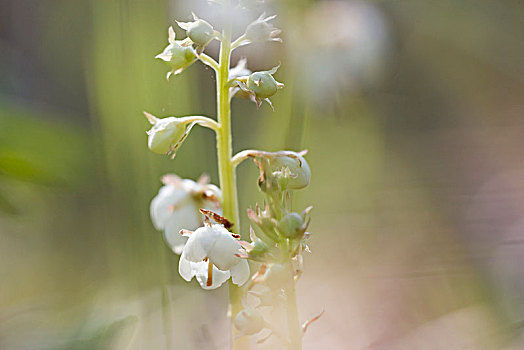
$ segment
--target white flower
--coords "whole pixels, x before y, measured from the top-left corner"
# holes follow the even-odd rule
[[[189,179],[182,179],[175,175],[166,175],[161,179],[165,185],[160,189],[158,194],[152,201],[150,207],[150,212],[153,224],[157,230],[163,230],[165,240],[171,248],[176,254],[180,254],[187,239],[179,233],[181,229],[195,229],[202,225],[202,215],[199,211],[200,208],[219,211],[220,207],[219,203],[221,195],[220,191],[216,186],[207,183],[209,178],[203,176],[196,182]]]
[[[203,289],[214,289],[218,287],[226,281],[231,276],[233,283],[239,285],[243,285],[248,279],[250,274],[248,262],[244,259],[242,259],[237,256],[242,247],[239,243],[223,225],[216,224],[201,227],[191,234],[183,250],[179,263],[179,273],[186,281],[190,281],[195,276]]]

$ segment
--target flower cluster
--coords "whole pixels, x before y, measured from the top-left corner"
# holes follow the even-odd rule
[[[260,106],[264,100],[273,108],[270,100],[284,85],[275,79],[279,65],[269,70],[254,72],[249,69],[245,58],[240,59],[235,67],[229,67],[232,50],[247,44],[265,42],[281,42],[280,31],[271,22],[275,17],[262,15],[246,27],[245,33],[231,41],[232,27],[225,25],[221,32],[216,31],[210,23],[193,14],[193,21],[176,23],[186,32],[186,38],[177,41],[173,27],[169,27],[168,46],[156,57],[166,62],[170,67],[167,77],[178,74],[198,60],[216,71],[217,97],[217,120],[204,116],[189,116],[158,118],[149,113],[144,113],[152,126],[148,133],[148,145],[152,152],[174,156],[181,145],[196,124],[213,130],[216,134],[221,189],[209,183],[209,177],[201,177],[197,182],[174,175],[165,175],[162,180],[164,185],[151,203],[151,216],[154,226],[163,232],[166,241],[172,250],[180,256],[178,270],[181,277],[188,282],[195,278],[203,289],[216,289],[230,279],[240,292],[232,293],[231,305],[237,305],[231,314],[233,323],[238,331],[237,336],[258,334],[263,329],[270,329],[269,336],[258,341],[264,341],[274,334],[286,347],[300,349],[302,333],[298,324],[294,286],[302,271],[303,252],[310,252],[307,244],[310,207],[300,212],[293,211],[291,204],[292,192],[307,187],[312,174],[305,157],[306,152],[283,151],[273,152],[246,150],[233,155],[231,151],[231,131],[230,102],[233,97],[248,98]],[[258,186],[267,198],[262,206],[247,210],[247,216],[252,223],[249,234],[250,241],[242,241],[240,232],[232,230],[234,220],[238,230],[239,213],[234,170],[245,159],[252,159],[259,170]],[[262,308],[278,309],[287,304],[288,333],[284,334],[273,326],[274,322],[267,322]],[[221,41],[219,62],[204,52],[212,40]],[[263,2],[256,0],[235,1],[239,8],[255,8]],[[248,294],[259,301],[255,305],[247,305]],[[230,6],[230,1],[212,0],[213,3]],[[243,310],[238,305],[245,305]]]

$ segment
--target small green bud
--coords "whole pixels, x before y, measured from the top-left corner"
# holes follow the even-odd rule
[[[243,76],[235,78],[234,81],[241,90],[246,93],[256,102],[259,108],[263,100],[265,101],[272,107],[269,97],[273,96],[277,90],[284,87],[284,84],[276,81],[272,75],[278,70],[279,66],[277,66],[268,71],[255,72],[248,76]]]
[[[182,46],[178,43],[174,43],[168,45],[161,54],[160,54],[155,57],[163,60],[175,71],[177,71],[185,68],[196,60],[196,54],[194,49],[190,46]]]
[[[270,164],[274,172],[280,171],[284,168],[288,168],[290,172],[290,176],[287,184],[288,188],[293,189],[300,189],[305,187],[309,184],[311,173],[309,166],[305,159],[304,159],[300,154],[296,153],[292,156],[282,156],[276,157],[270,160]]]
[[[293,212],[287,214],[280,220],[278,228],[279,228],[279,232],[283,235],[288,238],[296,238],[302,236],[304,231],[304,222],[302,217],[300,214]]]
[[[255,72],[248,77],[247,83],[247,87],[254,93],[256,98],[262,99],[271,97],[276,93],[278,88],[278,84],[272,75],[267,72]]]
[[[268,22],[277,16],[271,16],[264,19],[262,14],[257,20],[249,24],[244,35],[246,40],[250,42],[278,41],[281,41],[281,39],[275,37],[281,33],[281,31]]]
[[[182,118],[171,117],[160,119],[153,116],[145,112],[146,116],[153,125],[153,127],[147,132],[148,136],[148,146],[151,151],[161,154],[168,154],[175,153],[187,136],[193,124],[189,124],[181,119]]]
[[[249,251],[249,256],[252,257],[262,257],[265,253],[269,251],[269,247],[266,243],[261,240],[258,240],[254,242],[253,249]]]
[[[206,46],[214,37],[214,30],[212,26],[207,22],[201,19],[197,19],[197,20],[189,24],[186,32],[187,36],[196,44],[200,46]]]
[[[161,59],[167,63],[172,69],[167,76],[169,78],[171,74],[177,74],[181,73],[184,69],[191,65],[197,59],[197,55],[195,49],[186,41],[179,41],[175,40],[175,34],[173,28],[169,26],[169,45],[165,48],[163,52],[159,54],[155,57]]]
[[[239,312],[236,316],[234,320],[234,324],[237,329],[244,335],[252,335],[257,333],[261,331],[265,326],[265,322],[263,317],[260,312],[253,308],[246,308]]]

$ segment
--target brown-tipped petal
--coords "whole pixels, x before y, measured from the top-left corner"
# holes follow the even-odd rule
[[[239,234],[231,233],[231,236],[236,239],[240,239],[241,236]]]
[[[234,226],[234,223],[233,223],[224,217],[212,211],[204,209],[201,208],[200,211],[206,218],[211,219],[218,223],[222,225],[227,229],[229,229]]]
[[[302,328],[302,332],[305,333],[310,324],[316,321],[324,314],[325,310],[323,310],[320,314],[307,321],[303,323]]]
[[[183,236],[187,237],[191,236],[194,232],[189,230],[183,229],[178,232]]]

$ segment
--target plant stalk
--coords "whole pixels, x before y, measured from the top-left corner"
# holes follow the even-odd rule
[[[289,346],[289,350],[302,350],[302,331],[299,319],[298,312],[295,287],[294,270],[291,261],[288,264],[290,272],[290,277],[288,282],[284,290],[286,297],[286,309],[288,330],[288,334],[290,342]]]
[[[230,108],[230,94],[228,85],[231,50],[231,26],[229,23],[223,30],[220,52],[219,63],[216,86],[217,92],[217,116],[219,127],[216,134],[219,176],[223,199],[223,215],[235,223],[235,228],[238,233],[239,225],[239,215],[235,168],[232,161],[231,109]],[[244,350],[249,348],[249,343],[246,337],[237,337],[237,333],[233,323],[236,316],[243,308],[241,301],[242,297],[242,293],[241,289],[230,281],[229,284],[229,308],[228,312],[231,322],[232,349],[237,350]]]

